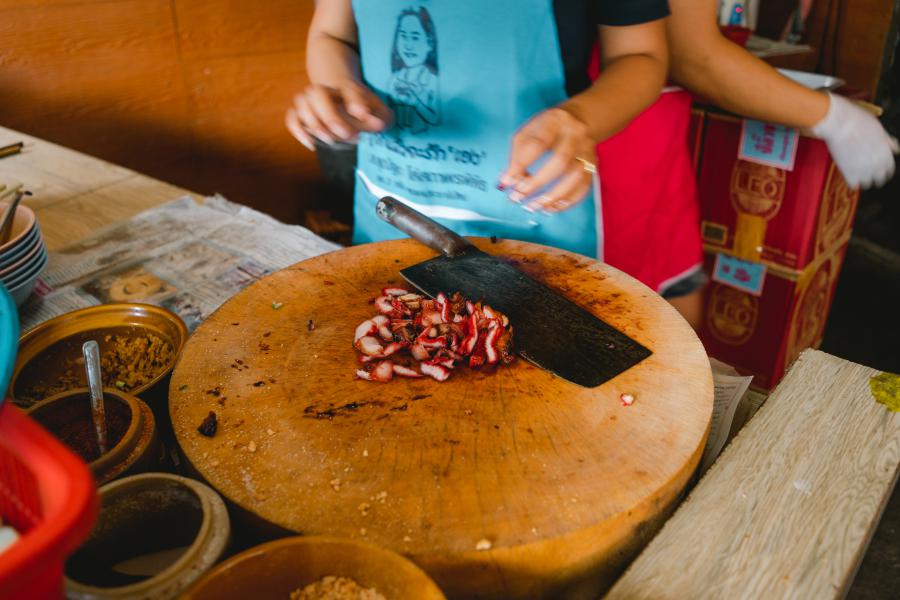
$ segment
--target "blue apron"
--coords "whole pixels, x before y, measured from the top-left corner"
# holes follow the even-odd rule
[[[389,194],[465,236],[493,236],[546,244],[594,257],[598,256],[597,214],[592,196],[566,212],[550,215],[526,212],[496,189],[498,176],[507,164],[511,139],[518,128],[535,114],[566,99],[564,73],[551,0],[449,0],[412,3],[404,0],[353,0],[353,9],[358,28],[364,80],[394,112],[395,122],[388,131],[360,136],[354,209],[354,244],[404,237],[402,233],[377,218],[374,208],[378,197]]]

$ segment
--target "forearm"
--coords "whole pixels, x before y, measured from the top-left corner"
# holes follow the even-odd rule
[[[307,42],[307,57],[306,61],[307,71],[311,83],[337,88],[338,83],[349,80],[361,83],[358,35],[352,8],[351,0],[317,0],[315,13],[311,22]]]
[[[807,129],[823,119],[828,110],[829,100],[826,94],[811,90],[792,81],[764,62],[722,36],[715,21],[714,3],[707,4],[693,0],[675,0],[670,3],[672,14],[668,28],[670,56],[670,75],[675,82],[722,108],[743,116]]]
[[[294,137],[310,150],[314,150],[314,137],[329,144],[337,141],[354,142],[361,132],[384,131],[392,117],[391,112],[377,96],[361,81],[357,30],[351,0],[318,0],[307,40],[307,70],[310,82],[301,93],[295,94],[293,106],[286,111],[285,124]]]
[[[591,136],[598,141],[607,139],[622,129],[633,119],[657,99],[665,80],[666,67],[664,58],[653,55],[633,54],[617,58],[604,65],[603,73],[588,90],[571,98],[561,106],[573,114],[587,126]]]
[[[307,72],[311,83],[335,87],[339,82],[349,80],[361,82],[358,51],[346,42],[324,33],[311,34],[307,43]]]

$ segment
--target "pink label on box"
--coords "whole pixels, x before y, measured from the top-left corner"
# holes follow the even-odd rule
[[[741,260],[726,254],[718,253],[716,257],[712,275],[712,279],[717,282],[748,293],[755,296],[761,296],[767,269],[763,264]]]
[[[743,119],[742,128],[738,151],[738,158],[744,160],[778,168],[791,172],[794,168],[799,140],[799,131],[793,128],[749,119]]]

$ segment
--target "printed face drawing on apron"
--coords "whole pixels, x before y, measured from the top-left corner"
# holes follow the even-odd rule
[[[396,128],[419,134],[440,123],[440,101],[438,91],[437,39],[434,25],[427,10],[420,8],[403,10],[398,17],[391,56],[392,75],[387,86],[388,106],[393,110]]]
[[[362,69],[366,83],[394,112],[394,123],[388,131],[360,136],[354,211],[354,244],[403,237],[402,233],[377,218],[374,208],[378,198],[390,194],[463,235],[510,238],[555,246],[595,257],[598,252],[598,214],[593,196],[563,214],[547,215],[526,212],[496,189],[498,175],[507,165],[511,140],[517,129],[535,114],[566,99],[565,79],[551,0],[460,0],[411,3],[407,0],[354,0],[353,7],[359,33]]]

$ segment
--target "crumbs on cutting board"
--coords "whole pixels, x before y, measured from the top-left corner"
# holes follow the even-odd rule
[[[206,437],[212,437],[216,434],[217,428],[217,414],[213,411],[209,411],[208,415],[204,419],[197,429],[200,434]]]

